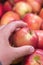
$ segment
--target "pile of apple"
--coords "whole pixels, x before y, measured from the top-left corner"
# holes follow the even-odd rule
[[[3,0],[0,0],[0,27],[1,26],[5,25],[11,22],[16,22],[17,21],[21,22],[22,21],[28,24],[27,27],[19,28],[14,32],[13,32],[11,36],[10,41],[11,46],[18,47],[26,45],[30,45],[34,47],[35,49],[34,53],[32,53],[32,54],[25,57],[20,58],[21,59],[16,60],[16,63],[20,61],[22,58],[23,61],[22,60],[22,65],[43,65],[43,0],[8,0],[4,1],[4,3],[1,2]],[[23,59],[24,58],[24,61]],[[15,64],[15,61],[14,62]]]

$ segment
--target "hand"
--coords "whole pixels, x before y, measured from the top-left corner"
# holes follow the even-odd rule
[[[18,28],[26,26],[26,23],[25,23],[21,21],[22,22],[15,21],[17,22],[12,22],[6,25],[1,26],[0,29],[0,61],[2,64],[3,65],[10,65],[12,61],[22,56],[24,56],[32,53],[33,51],[34,53],[34,48],[31,46],[24,46],[16,48],[10,46],[9,42],[9,38],[13,31],[15,31],[16,28]]]

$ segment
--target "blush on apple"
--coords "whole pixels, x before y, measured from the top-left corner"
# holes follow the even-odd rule
[[[4,6],[4,10],[5,12],[13,10],[12,9],[12,8],[11,4],[7,1],[5,2],[3,8]]]
[[[26,2],[30,4],[30,3],[34,1],[35,0],[25,0]]]
[[[42,21],[41,28],[39,29],[43,30],[43,23]]]
[[[27,28],[22,28],[14,33],[12,39],[13,37],[13,43],[14,45],[19,47],[22,46],[27,45],[31,45],[35,47],[36,49],[37,43],[37,37],[36,33],[35,33],[31,31]]]
[[[35,30],[34,32],[37,34],[38,38],[38,43],[37,44],[38,48],[43,49],[43,30]]]
[[[37,49],[32,55],[28,56],[23,60],[25,60],[23,64],[21,65],[43,65],[43,50],[39,49]]]
[[[39,12],[41,8],[41,6],[38,2],[34,1],[30,3],[30,4],[32,8],[33,12],[38,13],[39,13]]]
[[[27,13],[23,18],[22,20],[27,23],[28,23],[28,27],[32,30],[39,30],[41,26],[42,21],[41,17],[38,16],[38,15],[31,13]]]
[[[26,13],[31,12],[32,12],[32,9],[30,5],[29,5],[25,2],[21,2],[23,1],[16,3],[13,8],[13,11],[17,12],[22,18]]]
[[[20,16],[15,12],[11,11],[6,12],[2,17],[1,20],[1,25],[5,25],[12,21],[13,20],[20,20]]]
[[[39,15],[43,20],[43,8],[42,8],[39,14]]]
[[[37,2],[41,5],[42,5],[42,0],[34,0]]]
[[[3,4],[1,2],[0,5],[0,18],[1,18],[4,12],[3,8]]]
[[[32,10],[34,13],[38,13],[39,12],[41,8],[41,4],[34,0],[26,0],[28,4],[30,4],[32,8]]]

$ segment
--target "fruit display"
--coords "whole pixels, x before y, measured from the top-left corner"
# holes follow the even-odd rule
[[[27,45],[30,45],[34,47],[35,49],[35,51],[30,55],[23,57],[19,58],[12,62],[12,65],[17,65],[15,64],[20,65],[43,65],[43,0],[0,0],[0,26],[2,26],[8,24],[10,24],[8,23],[15,21],[13,22],[20,21],[21,22],[22,21],[26,23],[27,23],[27,27],[23,27],[22,29],[22,27],[15,30],[12,34],[9,39],[11,40],[9,41],[11,46],[14,47],[19,47]],[[19,63],[21,64],[18,64]]]
[[[26,62],[22,65],[43,65],[43,50],[39,49],[38,49],[31,55],[26,57],[24,61]]]
[[[31,45],[35,47],[36,49],[38,41],[36,40],[38,39],[36,33],[35,33],[27,28],[23,28],[19,30],[14,34],[13,35],[13,44],[14,44],[18,47],[26,45]]]

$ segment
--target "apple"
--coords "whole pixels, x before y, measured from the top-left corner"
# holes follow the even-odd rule
[[[27,13],[23,18],[22,20],[27,23],[28,23],[28,27],[32,30],[39,30],[42,22],[41,16],[40,18],[38,15],[31,13]]]
[[[38,49],[31,55],[26,57],[23,64],[21,65],[43,65],[43,50],[39,49]]]
[[[5,25],[14,20],[20,20],[20,16],[15,12],[11,11],[6,12],[2,17],[1,20],[1,25]]]
[[[26,2],[30,4],[32,2],[36,0],[25,0]]]
[[[34,0],[26,0],[27,3],[30,4],[34,13],[38,13],[39,12],[41,8],[41,4]]]
[[[39,15],[43,20],[43,8],[42,8],[39,14]]]
[[[36,33],[33,32],[28,29],[30,28],[22,28],[18,30],[13,34],[12,39],[13,37],[13,45],[18,47],[26,45],[31,45],[35,47],[36,49],[37,43],[37,37]]]
[[[17,3],[21,1],[26,1],[24,0],[7,0],[11,3],[9,4],[15,5],[13,4]]]
[[[42,21],[41,28],[39,29],[43,30],[43,23]]]
[[[0,5],[0,18],[1,18],[4,12],[3,8],[3,4],[1,2]]]
[[[5,1],[3,8],[4,6],[4,10],[5,12],[13,10],[12,9],[12,8],[11,4],[7,1]]]
[[[38,39],[38,43],[37,44],[38,48],[43,49],[43,30],[37,30],[33,31],[37,34]]]
[[[41,6],[38,2],[34,1],[30,3],[30,4],[32,8],[33,12],[38,13],[39,13],[39,12],[41,8]]]
[[[42,5],[42,0],[34,0],[37,2],[41,5]]]
[[[25,2],[21,2],[23,1],[16,3],[13,8],[13,11],[17,12],[22,18],[26,13],[31,12],[32,12],[32,9],[30,5],[29,5]]]

